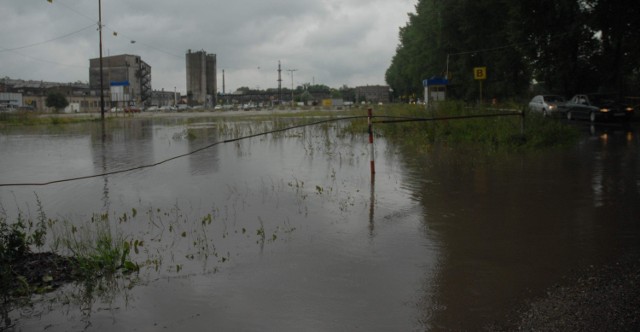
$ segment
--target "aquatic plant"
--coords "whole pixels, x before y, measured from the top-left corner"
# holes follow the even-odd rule
[[[41,248],[45,242],[47,223],[47,219],[40,201],[36,195],[36,200],[38,209],[38,213],[36,221],[25,217],[22,211],[18,212],[17,220],[13,223],[8,222],[4,213],[0,217],[0,293],[5,299],[11,293],[16,291],[15,286],[18,285],[22,288],[29,289],[28,283],[23,276],[16,274],[17,265],[27,256],[31,254],[33,249]]]
[[[70,252],[75,262],[74,266],[76,273],[83,278],[88,279],[97,278],[107,274],[112,274],[121,269],[126,272],[138,271],[140,267],[129,259],[132,247],[136,252],[145,242],[137,240],[128,241],[120,234],[112,230],[108,214],[93,215],[90,224],[78,227],[63,221],[63,230],[55,240],[55,246],[63,251]],[[127,220],[126,213],[121,219]]]

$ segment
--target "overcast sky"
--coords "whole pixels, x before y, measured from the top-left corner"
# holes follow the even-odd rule
[[[408,13],[415,11],[415,0],[132,0],[106,0],[102,2],[103,40],[103,55],[137,54],[152,67],[152,89],[177,90],[184,93],[186,89],[185,54],[189,49],[217,54],[218,66],[218,90],[222,92],[222,70],[225,70],[226,92],[231,92],[242,86],[264,89],[277,87],[277,67],[280,60],[283,68],[283,87],[291,87],[291,76],[287,70],[295,69],[293,80],[295,87],[304,83],[324,84],[332,87],[385,84],[384,75],[398,44],[399,27],[407,25]],[[0,77],[63,82],[88,81],[89,59],[99,57],[97,24],[98,18],[98,0],[27,0],[0,0]]]

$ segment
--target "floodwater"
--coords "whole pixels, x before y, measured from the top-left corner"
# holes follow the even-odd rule
[[[376,175],[371,175],[370,148],[366,135],[343,135],[341,129],[348,121],[305,127],[224,143],[228,139],[254,135],[287,126],[286,120],[254,121],[200,117],[188,120],[181,118],[128,118],[109,122],[105,129],[94,123],[12,129],[0,133],[0,183],[40,183],[129,169],[145,165],[158,165],[102,176],[41,186],[0,186],[2,213],[14,221],[18,213],[36,219],[40,204],[47,217],[56,220],[47,246],[55,246],[55,238],[91,236],[100,226],[138,246],[131,259],[141,265],[140,272],[92,285],[72,284],[45,295],[34,295],[29,305],[11,308],[8,314],[13,331],[88,331],[226,330],[241,331],[347,331],[477,330],[501,320],[525,299],[544,295],[545,290],[580,268],[614,262],[621,256],[640,252],[640,134],[637,128],[585,128],[580,144],[566,150],[513,155],[480,162],[466,160],[450,151],[434,149],[419,155],[379,137],[374,141]],[[106,221],[94,216],[109,213]]]

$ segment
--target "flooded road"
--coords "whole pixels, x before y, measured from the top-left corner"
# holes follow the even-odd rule
[[[111,175],[42,186],[0,187],[0,202],[7,219],[14,220],[18,213],[36,215],[38,200],[48,217],[58,220],[53,236],[63,236],[70,225],[92,232],[92,215],[109,213],[110,230],[128,240],[144,242],[132,259],[142,265],[140,273],[106,283],[103,288],[87,290],[83,285],[69,285],[54,293],[34,296],[32,305],[9,312],[17,331],[45,330],[136,331],[175,330],[304,331],[474,330],[501,319],[524,298],[538,296],[576,269],[614,261],[618,256],[640,251],[640,170],[639,135],[637,128],[616,130],[605,128],[586,130],[580,144],[567,150],[497,157],[485,162],[466,161],[452,152],[436,149],[421,155],[376,137],[376,175],[372,180],[367,136],[342,135],[342,122],[306,127],[203,148],[226,139],[252,135],[287,126],[286,120],[254,121],[241,120],[148,118],[110,121],[103,137],[99,123],[6,130],[0,134],[0,183],[44,182],[121,170],[144,165],[159,165]],[[184,157],[160,163],[179,154]]]

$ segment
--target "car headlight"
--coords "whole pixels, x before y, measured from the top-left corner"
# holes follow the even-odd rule
[[[549,110],[552,110],[556,109],[557,106],[555,105],[549,105]]]
[[[610,112],[610,109],[606,108],[602,108],[598,111],[605,113]]]
[[[634,110],[634,108],[632,107],[627,107],[626,110],[628,112],[633,112]]]

